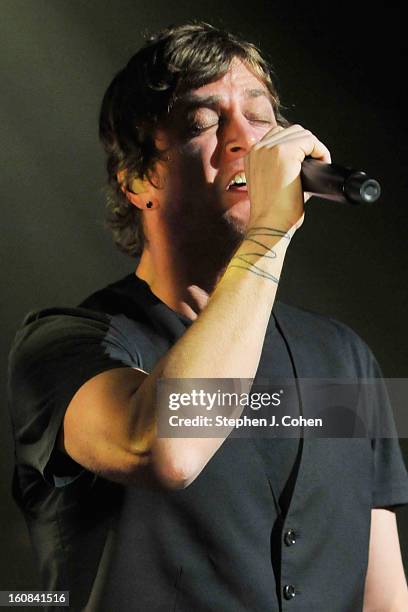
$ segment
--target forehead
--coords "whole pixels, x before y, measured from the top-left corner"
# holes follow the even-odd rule
[[[265,97],[271,101],[271,95],[265,84],[247,66],[244,62],[234,57],[227,72],[217,80],[187,92],[183,97],[186,102],[207,98],[210,96],[222,100],[223,98],[234,97],[246,98]]]
[[[260,98],[264,100],[266,99],[273,105],[273,100],[271,94],[266,86],[259,77],[255,75],[247,65],[238,58],[234,58],[231,63],[226,73],[218,79],[200,87],[186,91],[178,100],[180,105],[189,107],[200,106],[201,101],[206,106],[224,102],[231,98],[246,99]]]

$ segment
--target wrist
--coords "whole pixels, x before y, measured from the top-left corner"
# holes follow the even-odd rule
[[[227,269],[238,268],[278,284],[284,261],[286,251],[291,239],[291,234],[278,229],[260,225],[248,228],[242,241],[228,265]]]
[[[249,247],[257,252],[258,257],[267,256],[271,251],[276,252],[285,252],[293,236],[295,230],[291,228],[289,230],[277,228],[259,221],[257,224],[253,224],[247,228],[239,249],[244,249]]]
[[[296,230],[303,224],[304,218],[304,212],[297,220],[287,218],[279,220],[273,219],[269,216],[261,215],[254,218],[250,218],[246,232],[254,230],[260,227],[269,229],[271,234],[274,233],[279,237],[287,236],[288,238],[292,238]]]

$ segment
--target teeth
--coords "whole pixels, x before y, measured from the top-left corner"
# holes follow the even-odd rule
[[[239,172],[233,177],[228,186],[227,189],[231,187],[233,185],[239,185],[246,184],[246,177],[244,172]]]

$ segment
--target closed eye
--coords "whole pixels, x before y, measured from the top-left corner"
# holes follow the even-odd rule
[[[254,117],[256,118],[249,117],[248,120],[249,121],[252,123],[264,125],[272,125],[273,123],[273,121],[269,119],[258,118]]]
[[[206,125],[207,124],[194,123],[190,125],[188,131],[193,136],[197,136],[203,132],[209,129],[222,125],[224,122],[221,117],[220,121]],[[270,126],[273,125],[273,121],[266,119],[247,118],[250,123],[261,125],[266,125]]]
[[[218,122],[208,125],[204,125],[196,123],[189,126],[188,131],[190,135],[194,137],[199,135],[203,132],[211,128],[216,127],[218,126]]]

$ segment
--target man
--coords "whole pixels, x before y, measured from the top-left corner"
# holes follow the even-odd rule
[[[110,186],[110,222],[118,246],[130,255],[140,255],[135,273],[90,296],[77,308],[49,309],[28,315],[16,339],[10,358],[10,399],[16,442],[15,498],[23,509],[40,564],[44,589],[69,589],[72,609],[106,610],[263,612],[267,610],[336,611],[405,610],[408,600],[393,506],[408,503],[408,479],[396,439],[280,439],[217,437],[159,437],[156,383],[175,379],[348,378],[380,377],[377,363],[367,347],[353,332],[338,322],[274,302],[290,238],[302,226],[305,200],[300,181],[301,164],[306,156],[330,163],[330,152],[312,133],[298,125],[288,125],[280,113],[278,97],[267,64],[254,46],[206,24],[191,24],[167,29],[148,41],[109,85],[102,107],[99,131],[107,154]],[[385,393],[377,397],[372,408],[393,422]],[[299,385],[296,403],[299,414],[308,411],[307,400]]]

